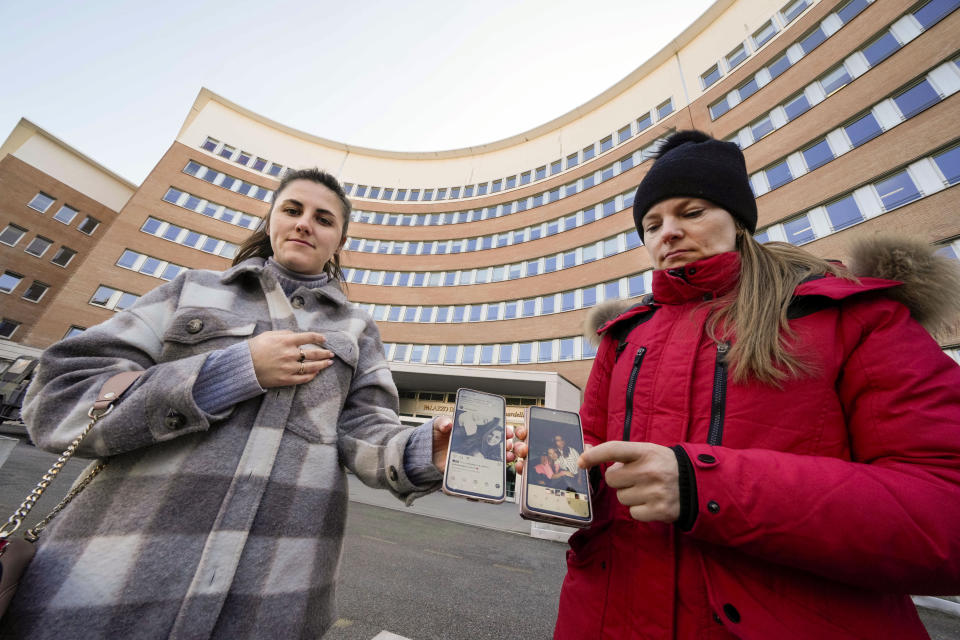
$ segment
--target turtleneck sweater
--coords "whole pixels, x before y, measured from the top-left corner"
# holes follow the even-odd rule
[[[248,341],[243,341],[226,348],[211,352],[204,363],[193,386],[193,395],[198,407],[213,418],[241,402],[265,393],[257,379]],[[433,464],[432,455],[433,421],[431,420],[414,430],[406,445],[404,461],[405,471],[412,482],[418,485],[432,483],[439,479],[440,473]],[[315,289],[325,286],[329,281],[329,276],[325,273],[314,275],[301,274],[290,270],[279,264],[271,256],[265,263],[264,270],[271,273],[288,297],[300,288]]]

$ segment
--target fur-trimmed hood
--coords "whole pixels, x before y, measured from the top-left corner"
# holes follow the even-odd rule
[[[933,335],[954,330],[960,317],[960,265],[948,258],[936,254],[932,246],[921,240],[884,236],[860,239],[850,249],[847,264],[849,271],[857,277],[870,277],[899,281],[902,285],[883,290],[883,294],[909,307],[912,316]],[[589,310],[584,322],[584,336],[595,345],[601,340],[597,330],[632,306],[640,302],[641,298],[607,300]]]

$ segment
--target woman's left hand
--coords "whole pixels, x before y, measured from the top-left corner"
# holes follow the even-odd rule
[[[672,450],[664,446],[643,442],[610,441],[597,445],[586,451],[580,456],[578,464],[585,469],[601,463],[612,462],[605,474],[606,485],[617,490],[617,499],[630,510],[631,517],[639,521],[647,522],[656,521],[671,523],[676,521],[680,514],[679,473],[676,455]]]

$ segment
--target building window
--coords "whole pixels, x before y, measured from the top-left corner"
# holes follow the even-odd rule
[[[833,228],[835,231],[845,228],[863,220],[863,217],[852,194],[828,205],[825,208]]]
[[[791,66],[791,62],[786,54],[779,57],[768,65],[768,70],[771,76],[771,80],[777,77],[785,71]]]
[[[584,162],[585,162],[595,157],[595,147],[592,143],[590,146],[586,147],[582,150],[582,158]]]
[[[672,98],[671,98],[660,104],[657,108],[658,120],[662,120],[663,119],[673,112]]]
[[[765,170],[765,173],[771,190],[775,189],[793,180],[793,177],[786,161],[783,161]]]
[[[574,153],[567,156],[566,161],[566,168],[569,169],[576,166],[579,162],[579,153]]]
[[[46,212],[55,200],[56,199],[42,192],[39,192],[28,204],[28,206],[42,213]]]
[[[92,235],[97,228],[100,224],[100,221],[88,215],[81,222],[78,226],[78,230],[87,235]]]
[[[51,260],[52,263],[62,267],[66,267],[77,253],[77,252],[65,246],[61,246]]]
[[[741,44],[725,56],[728,68],[732,70],[734,68],[746,59],[748,56],[746,48],[744,44]]]
[[[29,254],[40,258],[49,248],[53,243],[53,241],[47,238],[40,236],[36,236],[27,246],[24,251]]]
[[[15,246],[22,238],[26,234],[27,230],[14,224],[8,224],[0,234],[0,243],[1,243],[11,246]]]
[[[71,326],[64,335],[63,339],[69,338],[80,334],[85,331],[85,327],[75,326],[77,325],[71,325]]]
[[[27,300],[35,303],[40,301],[40,300],[49,288],[49,285],[35,280],[26,290],[22,297]]]
[[[932,0],[912,13],[924,29],[928,29],[938,22],[944,17],[957,8],[957,4],[956,0]]]
[[[652,115],[648,112],[643,115],[637,119],[637,132],[639,133],[643,131],[652,126]]]
[[[717,82],[721,77],[721,73],[718,64],[715,64],[700,76],[702,87],[705,89]]]
[[[554,345],[552,340],[538,341],[538,362],[549,362],[554,360]]]
[[[550,163],[550,175],[554,175],[558,173],[562,170],[562,160],[556,160]]]
[[[711,119],[716,120],[730,110],[729,102],[725,96],[724,98],[708,107],[711,115]]]
[[[771,19],[753,34],[753,40],[756,48],[759,48],[767,42],[777,33],[777,29],[772,20]]]
[[[0,292],[9,294],[14,291],[23,278],[21,275],[10,271],[5,271],[0,277]]]
[[[868,0],[852,0],[836,11],[837,14],[845,25],[848,22],[869,5]]]
[[[121,311],[131,306],[140,297],[133,294],[102,285],[100,285],[89,302],[89,304],[113,310]]]
[[[801,94],[787,101],[784,105],[784,108],[789,122],[790,121],[798,117],[810,109],[810,105],[805,95],[801,93]]]
[[[798,218],[784,223],[784,229],[788,242],[795,245],[802,245],[815,239],[811,224],[806,215],[803,215]]]
[[[834,159],[833,153],[826,139],[824,139],[814,145],[802,151],[808,170],[811,171],[829,162]]]
[[[66,205],[62,205],[58,212],[53,217],[54,220],[69,225],[78,213],[78,211]]]
[[[937,155],[933,158],[936,165],[940,170],[948,184],[953,185],[960,181],[960,147],[955,147]]]
[[[830,95],[850,82],[852,78],[851,77],[844,66],[840,66],[831,71],[820,79],[821,84],[826,95]]]
[[[218,141],[208,136],[205,141],[201,146],[201,148],[208,151],[213,152],[219,143]]]
[[[924,80],[892,98],[905,118],[909,118],[924,110],[940,101],[940,97],[927,80]]]
[[[602,153],[607,151],[612,148],[613,144],[612,136],[608,136],[600,141],[600,152]]]
[[[875,184],[875,187],[886,211],[888,211],[922,197],[907,171],[902,171],[894,175]]]
[[[631,126],[628,124],[620,129],[617,134],[618,138],[618,145],[628,140],[631,136]]]
[[[805,54],[809,54],[819,45],[826,40],[826,35],[819,25],[815,29],[799,40],[799,45]]]
[[[219,153],[220,156],[228,159],[232,156],[235,151],[235,148],[228,145],[224,144],[222,148]]]
[[[781,10],[781,14],[784,19],[784,23],[788,23],[793,20],[809,6],[811,0],[794,0],[786,4]]]
[[[862,49],[862,52],[872,67],[877,65],[899,49],[901,45],[891,32],[888,31]]]
[[[520,174],[520,186],[525,185],[531,183],[531,172],[527,171]],[[451,197],[456,197],[455,195]]]
[[[759,87],[755,77],[753,78],[738,88],[738,92],[741,102],[747,99],[759,90]]]
[[[882,130],[872,113],[868,113],[845,127],[844,128],[853,146],[857,147],[881,134]]]
[[[751,130],[755,141],[758,140],[772,132],[774,128],[773,124],[769,116],[765,116],[765,117],[751,126]]]
[[[0,338],[8,339],[12,337],[20,325],[20,323],[8,318],[4,318],[0,319]]]

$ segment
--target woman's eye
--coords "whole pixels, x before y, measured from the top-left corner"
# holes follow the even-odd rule
[[[705,209],[695,209],[693,210],[687,211],[685,214],[686,217],[695,217],[703,213]]]
[[[296,215],[300,212],[299,211],[298,209],[292,207],[288,207],[283,210],[285,214],[292,215]]]
[[[655,231],[660,226],[657,224],[651,224],[645,228],[645,233],[649,233]]]

